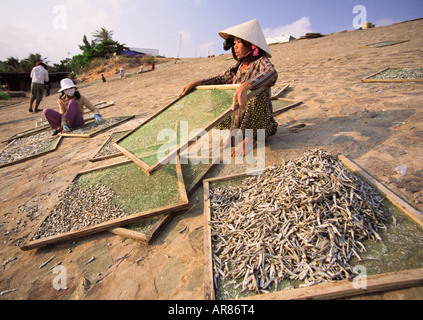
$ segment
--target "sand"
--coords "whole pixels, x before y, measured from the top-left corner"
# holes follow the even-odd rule
[[[217,74],[235,63],[227,55],[210,58],[182,59],[175,65],[173,61],[158,64],[155,71],[137,75],[137,69],[127,70],[124,80],[112,74],[106,84],[98,80],[80,84],[81,93],[93,101],[115,101],[115,106],[102,110],[103,117],[137,115],[133,120],[90,139],[64,139],[57,151],[35,159],[1,169],[0,196],[0,292],[5,292],[0,299],[202,299],[204,294],[203,273],[203,211],[201,186],[190,198],[190,209],[174,218],[150,246],[106,232],[76,240],[25,252],[19,248],[40,221],[54,206],[60,191],[64,190],[77,173],[100,165],[88,161],[113,132],[132,129],[156,111],[174,100],[186,83]],[[423,211],[423,83],[362,83],[361,79],[388,67],[423,67],[423,19],[378,28],[337,33],[316,39],[299,40],[270,47],[273,56],[271,60],[279,73],[278,85],[291,84],[285,98],[304,102],[303,104],[277,116],[278,132],[266,141],[266,165],[276,164],[311,149],[320,148],[334,154],[345,154],[417,209]],[[42,114],[28,114],[28,103],[0,108],[0,139],[4,140],[17,133],[34,127]],[[242,171],[244,166],[220,164],[210,175],[219,176]],[[387,40],[410,40],[400,44],[379,48],[362,48],[366,45]],[[40,108],[57,108],[57,94],[44,98]],[[66,289],[58,290],[58,277],[63,275],[66,270]],[[407,165],[406,175],[402,176],[395,169],[401,165]],[[306,124],[301,129],[291,131],[286,125]],[[56,270],[51,268],[60,261],[63,268]],[[123,160],[116,158],[101,163],[107,164]],[[53,256],[53,260],[40,270],[41,265]],[[95,255],[95,260],[85,265]]]

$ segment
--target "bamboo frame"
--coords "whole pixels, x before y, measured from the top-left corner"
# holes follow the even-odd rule
[[[313,286],[302,288],[287,290],[244,298],[240,298],[240,300],[250,299],[259,300],[318,300],[341,299],[349,298],[361,295],[376,293],[409,288],[423,285],[423,268],[409,270],[366,276],[366,288],[354,288],[353,283],[349,280],[343,280],[325,283]]]
[[[30,234],[26,243],[20,249],[24,251],[42,247],[60,242],[72,240],[82,237],[87,236],[112,229],[129,224],[158,215],[180,211],[188,208],[189,203],[182,174],[181,166],[178,158],[177,157],[176,166],[176,170],[178,182],[178,187],[180,195],[180,201],[177,203],[158,208],[152,209],[142,212],[129,215],[125,217],[115,219],[92,226],[82,229],[30,241],[43,223],[52,212],[47,213],[31,234]],[[123,162],[89,170],[78,173],[72,181],[78,178],[78,176],[100,170],[131,163],[132,162],[128,160]]]
[[[171,220],[176,213],[176,212],[165,215],[161,218],[155,223],[148,234],[146,234],[128,229],[124,227],[116,228],[109,231],[113,233],[125,237],[144,242],[149,244],[154,241],[156,237],[160,232]],[[198,186],[209,173],[215,167],[216,163],[210,163],[209,166],[204,169],[191,184],[186,187],[187,195],[188,199],[192,195]]]
[[[49,129],[49,125],[41,127],[35,128],[33,128],[16,134],[2,141],[2,143],[10,142],[19,138],[23,138],[26,137],[39,133],[43,131],[47,131]]]
[[[44,155],[57,150],[58,147],[60,142],[61,142],[62,137],[57,137],[51,140],[56,140],[52,147],[47,150],[41,152],[33,155],[10,162],[2,164],[0,164],[0,168],[1,168],[24,162],[28,160],[36,158]],[[5,146],[0,153],[1,154],[8,146]],[[17,149],[19,148],[18,146]]]
[[[174,158],[178,155],[181,149],[189,148],[195,141],[196,137],[192,138],[186,142],[177,146],[175,149],[155,163],[154,165],[150,166],[135,155],[126,149],[120,146],[119,143],[127,137],[135,132],[143,126],[158,116],[163,112],[169,108],[183,97],[178,97],[178,98],[162,109],[160,110],[151,117],[145,121],[126,135],[112,145],[128,158],[138,165],[146,174],[151,175],[163,167],[165,163]],[[233,112],[231,108],[228,109],[204,127],[203,130],[208,132],[214,127],[222,121],[232,112]],[[237,89],[240,85],[218,85],[214,86],[199,86],[194,90],[220,90]],[[259,93],[261,89],[255,91],[248,94],[248,99],[250,99]]]
[[[393,83],[412,82],[423,82],[423,79],[418,79],[414,78],[408,79],[370,79],[373,77],[378,74],[386,71],[392,69],[401,69],[418,68],[416,67],[410,66],[412,67],[389,67],[385,68],[362,79],[361,80],[362,82],[367,83]]]
[[[300,101],[289,100],[287,99],[278,98],[276,99],[272,99],[272,101],[276,100],[276,101],[280,100],[279,101],[291,102],[292,103],[282,108],[275,110],[273,110],[273,116],[276,116],[289,110],[293,108],[302,104],[304,102]]]
[[[338,157],[349,170],[360,177],[375,188],[381,193],[395,206],[402,211],[413,220],[423,228],[423,213],[417,210],[404,200],[388,188],[374,178],[368,173],[347,157],[343,155],[339,155]]]
[[[279,87],[279,89],[279,90],[271,94],[271,99],[277,99],[289,89],[290,85],[291,84],[287,84],[282,87]],[[272,87],[272,89],[274,88],[278,88],[278,87]]]
[[[59,136],[70,138],[91,138],[99,134],[104,131],[108,130],[123,123],[128,121],[135,117],[135,115],[131,115],[133,116],[124,116],[123,119],[107,127],[100,129],[88,134],[79,134],[71,132],[69,133],[59,133]],[[107,120],[111,118],[108,118],[104,120]],[[89,124],[93,122],[90,122],[86,124]]]
[[[350,280],[332,282],[315,285],[310,287],[278,291],[276,292],[246,297],[245,299],[259,300],[276,299],[280,300],[291,299],[334,299],[345,298],[362,294],[405,288],[416,286],[423,285],[423,269],[416,269],[369,276],[367,278],[367,289],[354,289]],[[236,174],[222,177],[211,178],[203,181],[204,203],[204,252],[205,256],[204,279],[204,298],[207,300],[214,300],[216,296],[214,284],[211,233],[210,222],[211,218],[210,201],[210,184],[248,176],[245,174]],[[345,156],[339,155],[338,157],[350,171],[359,176],[388,198],[389,201],[423,227],[423,214],[412,207],[406,202],[376,180]]]

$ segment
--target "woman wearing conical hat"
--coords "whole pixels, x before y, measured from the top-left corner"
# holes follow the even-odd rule
[[[232,156],[243,156],[249,152],[256,142],[258,129],[264,129],[266,138],[276,133],[278,124],[274,119],[272,115],[271,92],[270,88],[277,82],[278,74],[269,59],[271,55],[264,36],[259,24],[257,20],[252,20],[219,32],[219,35],[225,40],[224,45],[224,50],[232,50],[233,57],[237,62],[235,66],[229,68],[223,73],[216,76],[198,81],[191,82],[183,88],[181,96],[186,94],[195,88],[200,85],[240,84],[234,95],[232,107],[234,111],[229,118],[225,120],[219,125],[219,129],[241,129],[244,138],[243,143],[239,144],[232,153]],[[247,91],[259,89],[263,87],[267,88],[253,98],[247,101]],[[250,137],[246,137],[245,133],[245,129],[253,129],[253,143],[249,142]],[[231,142],[229,139],[221,147],[226,148],[230,146]]]

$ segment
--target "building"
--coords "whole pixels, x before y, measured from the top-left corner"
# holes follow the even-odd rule
[[[139,56],[141,57],[145,55],[149,54],[155,57],[158,56],[159,56],[159,49],[139,48],[130,47],[129,50],[124,50],[119,54],[122,55],[131,57],[135,57]]]
[[[266,38],[266,41],[268,45],[269,45],[281,43],[288,42],[292,40],[295,40],[295,38],[290,35],[282,35],[278,36],[270,37]]]

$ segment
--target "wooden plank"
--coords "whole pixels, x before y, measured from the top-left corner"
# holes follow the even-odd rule
[[[366,285],[362,288],[355,288],[353,282],[348,280],[335,281],[308,287],[288,290],[242,298],[239,300],[307,300],[342,299],[372,293],[408,288],[423,285],[423,269],[414,269],[375,275],[366,276]]]
[[[124,228],[115,228],[110,230],[108,230],[112,233],[122,236],[126,238],[130,238],[136,240],[144,242],[148,242],[149,241],[149,237],[146,235],[142,233],[134,231]]]
[[[279,98],[277,99],[272,99],[275,100],[290,102],[292,103],[284,107],[273,111],[273,116],[276,116],[289,110],[293,108],[302,104],[304,102],[300,101],[296,101],[284,99]]]
[[[82,134],[75,133],[72,131],[69,133],[59,133],[59,136],[61,136],[69,138],[91,138],[103,132],[119,125],[130,120],[135,117],[133,114],[132,116],[128,116],[122,117],[123,119],[107,127],[100,129],[97,130],[90,133],[85,134],[81,133]],[[88,123],[86,124],[91,124],[92,122]],[[110,118],[109,119],[105,119],[105,120],[109,120]]]
[[[140,220],[150,218],[158,215],[180,211],[188,208],[189,204],[186,192],[179,161],[177,160],[176,169],[178,188],[181,198],[178,203],[171,204],[158,208],[147,210],[143,212],[133,214],[120,218],[115,219],[82,229],[35,240],[31,240],[34,236],[42,224],[49,216],[51,212],[47,213],[28,238],[27,242],[21,247],[21,250],[29,250],[64,241],[67,241],[94,234],[100,232],[105,231],[140,221]],[[80,175],[104,169],[122,165],[122,163],[118,163],[95,169],[88,170],[77,174],[72,181],[74,181]],[[124,164],[131,162],[129,161],[125,161]]]
[[[338,157],[344,164],[348,169],[359,176],[363,179],[368,183],[378,190],[393,204],[407,215],[418,224],[423,227],[423,213],[417,210],[413,207],[407,202],[397,195],[391,190],[378,181],[369,174],[350,159],[343,155],[339,155]]]
[[[204,274],[204,300],[215,300],[215,290],[213,270],[212,247],[211,233],[210,222],[211,218],[210,209],[210,180],[208,179],[203,182],[204,211],[204,253],[205,257]]]
[[[275,89],[279,87],[272,87],[271,90],[275,92],[273,92],[271,94],[271,99],[277,99],[285,92],[289,89],[290,85],[291,84],[288,84],[281,87],[280,86],[278,91]]]

